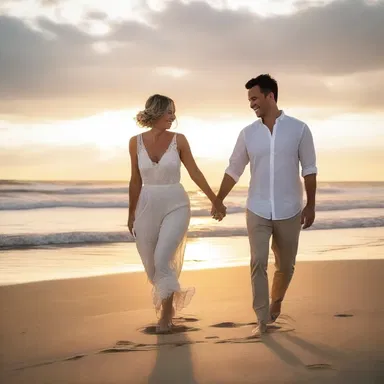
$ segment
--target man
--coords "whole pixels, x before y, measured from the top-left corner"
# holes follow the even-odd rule
[[[278,86],[276,81],[267,74],[263,74],[248,81],[245,86],[248,91],[249,104],[259,119],[242,130],[239,135],[219,190],[218,198],[223,201],[242,175],[247,164],[250,163],[251,176],[248,193],[246,217],[251,256],[251,279],[253,295],[253,307],[258,319],[258,326],[252,333],[259,335],[267,331],[267,324],[276,320],[281,311],[281,305],[293,274],[298,246],[300,230],[310,227],[314,222],[315,214],[316,175],[317,173],[315,149],[311,132],[306,124],[285,114],[277,105],[278,95]],[[274,275],[271,296],[271,304],[269,304],[269,291],[267,271],[269,248],[269,243],[271,236],[276,268]],[[306,206],[302,209],[303,196],[299,168],[299,163],[301,164],[307,198]],[[212,215],[219,220],[225,216],[225,212],[219,212],[212,208]]]

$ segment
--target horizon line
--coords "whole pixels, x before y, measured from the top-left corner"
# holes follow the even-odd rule
[[[48,182],[81,182],[94,183],[98,182],[113,183],[129,183],[129,179],[4,179],[0,178],[0,183],[15,182],[42,182],[40,183]],[[382,180],[320,180],[316,180],[320,183],[384,183],[384,179]],[[247,187],[246,185],[242,187]]]

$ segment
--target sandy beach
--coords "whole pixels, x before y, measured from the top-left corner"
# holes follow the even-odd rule
[[[384,55],[378,52],[384,36],[384,0],[0,0],[0,384],[384,384]],[[276,263],[281,267],[274,285],[274,304],[285,295],[279,318],[262,311],[267,297],[265,262],[271,289]],[[170,319],[171,300],[162,300],[173,292],[176,306],[189,305]],[[175,276],[181,269],[180,284],[187,292],[181,296]]]
[[[171,335],[153,335],[155,319],[150,300],[150,288],[143,273],[134,273],[13,285],[0,287],[1,318],[0,337],[1,384],[22,383],[204,383],[382,383],[384,372],[384,305],[381,297],[384,273],[384,260],[366,261],[327,261],[299,262],[279,320],[263,338],[249,339],[255,318],[251,306],[251,294],[248,267],[238,267],[184,272],[181,279],[184,286],[196,286],[196,294],[191,304],[176,320],[176,333]],[[270,277],[274,268],[270,264]]]

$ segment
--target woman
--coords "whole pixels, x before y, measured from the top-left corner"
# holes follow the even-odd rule
[[[213,192],[195,162],[185,135],[168,132],[175,118],[175,104],[171,98],[157,94],[150,97],[145,104],[145,109],[137,114],[136,119],[139,126],[150,128],[147,132],[131,138],[129,145],[131,161],[131,177],[129,187],[129,210],[128,227],[130,232],[136,239],[136,245],[149,280],[153,285],[153,299],[156,310],[161,312],[156,332],[166,333],[171,331],[173,314],[187,305],[194,294],[194,289],[181,290],[178,278],[182,268],[187,234],[190,218],[190,202],[187,194],[180,182],[180,168],[183,163],[192,179],[207,196],[217,210],[225,215],[225,208]]]

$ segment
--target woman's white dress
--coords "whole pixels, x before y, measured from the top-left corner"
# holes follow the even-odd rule
[[[180,310],[189,303],[194,293],[194,288],[181,289],[178,279],[183,265],[187,234],[190,218],[190,202],[187,194],[180,182],[180,174],[181,162],[177,148],[176,133],[173,138],[168,148],[158,163],[154,163],[150,158],[143,142],[142,134],[137,137],[137,144],[138,164],[143,184],[136,209],[133,229],[136,237],[136,245],[149,280],[153,285],[153,302],[157,312],[161,309],[162,301],[174,293],[173,305],[175,310]]]

